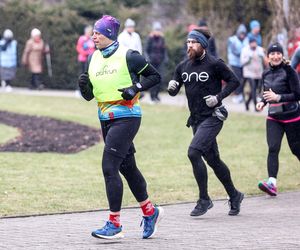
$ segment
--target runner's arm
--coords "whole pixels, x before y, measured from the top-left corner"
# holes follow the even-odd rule
[[[227,97],[229,95],[238,87],[240,83],[237,77],[236,76],[227,66],[221,59],[219,59],[216,66],[217,67],[217,71],[219,74],[222,80],[223,80],[226,82],[226,86],[223,88],[221,92],[217,94],[218,100],[220,101]]]
[[[134,84],[135,84],[139,82],[140,83],[141,87],[138,91],[143,91],[148,89],[159,83],[161,81],[161,77],[157,70],[150,64],[146,61],[144,57],[137,52],[138,51],[129,50],[126,56],[128,68],[132,79]],[[143,77],[140,82],[139,81],[140,76],[144,76]]]

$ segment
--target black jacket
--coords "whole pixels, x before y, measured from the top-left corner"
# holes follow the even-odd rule
[[[272,67],[272,66],[264,71],[262,77],[263,87],[264,91],[272,89],[272,91],[281,96],[280,103],[288,102],[294,107],[296,103],[300,100],[300,86],[298,77],[296,72],[291,66],[284,63],[281,63],[280,65]],[[290,119],[296,117],[300,115],[299,110],[296,112],[291,112],[293,113],[286,112],[286,114],[269,115],[274,118],[282,120]],[[266,100],[262,99],[265,104],[267,104]]]

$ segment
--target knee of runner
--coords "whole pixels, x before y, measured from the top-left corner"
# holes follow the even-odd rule
[[[136,168],[136,164],[134,155],[133,153],[128,155],[127,155],[123,162],[122,163],[120,170],[121,169]]]
[[[202,151],[201,151],[197,149],[195,149],[191,147],[189,147],[188,152],[188,156],[191,161],[196,160],[203,155]]]
[[[104,176],[106,178],[110,178],[116,176],[118,173],[118,171],[114,170],[115,169],[108,166],[102,166],[103,177]]]
[[[221,166],[221,161],[219,153],[215,153],[217,154],[206,156],[204,156],[204,158],[208,165],[212,167],[217,168]]]
[[[269,153],[278,154],[280,150],[280,145],[271,145],[273,146],[269,146],[269,151],[268,149]]]
[[[120,158],[111,154],[107,154],[106,156],[103,156],[102,163],[102,171],[105,178],[114,177],[118,175],[119,175],[119,170],[122,160],[122,158]]]

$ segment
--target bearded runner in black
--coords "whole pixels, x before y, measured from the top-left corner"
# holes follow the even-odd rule
[[[190,32],[187,39],[187,47],[188,59],[180,63],[176,68],[173,80],[169,81],[168,91],[171,96],[175,96],[179,91],[182,85],[184,85],[190,112],[190,116],[186,125],[192,128],[194,136],[188,150],[188,155],[193,167],[193,172],[199,188],[199,199],[196,206],[190,215],[193,216],[199,216],[205,214],[208,210],[214,206],[208,194],[207,187],[208,178],[206,166],[202,158],[203,157],[214,172],[223,185],[230,198],[230,208],[229,215],[237,215],[240,210],[240,205],[243,199],[244,195],[235,188],[232,181],[229,170],[225,163],[220,159],[216,137],[219,133],[223,125],[223,121],[227,118],[227,111],[221,101],[239,86],[239,81],[232,71],[228,68],[222,60],[213,57],[207,54],[205,50],[207,47],[210,35],[208,31],[198,29]],[[222,91],[222,79],[227,83],[225,87]]]

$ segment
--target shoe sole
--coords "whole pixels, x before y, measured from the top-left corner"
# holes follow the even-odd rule
[[[244,198],[244,194],[242,192],[241,195],[239,202],[241,206],[241,204]],[[240,208],[237,213],[232,214],[228,213],[228,215],[233,216],[235,216],[239,214],[240,212]]]
[[[106,236],[97,234],[94,232],[92,232],[91,235],[96,238],[105,239],[111,240],[112,239],[119,239],[124,238],[124,236],[123,232],[119,232],[118,234],[111,236]]]
[[[208,207],[206,211],[199,214],[195,215],[190,214],[190,216],[195,217],[204,215],[206,212],[214,206],[212,202],[211,203]]]
[[[143,238],[143,239],[147,239],[152,238],[155,234],[156,233],[159,222],[160,222],[164,215],[164,209],[161,207],[157,207],[158,211],[159,211],[158,216],[156,220],[156,223],[155,224],[153,233],[148,237],[147,238]]]
[[[274,193],[269,190],[265,185],[262,184],[264,183],[259,183],[258,186],[260,190],[266,193],[271,196],[277,196],[277,193]]]

